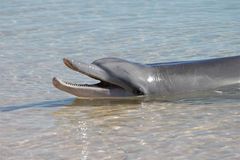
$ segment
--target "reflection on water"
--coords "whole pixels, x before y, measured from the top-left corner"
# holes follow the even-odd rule
[[[36,106],[2,112],[0,122],[0,128],[2,129],[0,133],[0,152],[3,158],[13,157],[17,159],[31,158],[36,159],[109,159],[159,159],[159,157],[166,159],[207,159],[214,154],[213,159],[218,159],[224,157],[228,159],[237,159],[240,157],[239,153],[239,124],[240,120],[239,101],[219,102],[218,104],[210,99],[189,99],[167,102],[138,99],[99,99],[95,100],[87,99],[77,99],[69,101],[67,105],[62,107],[46,107]]]
[[[108,106],[125,105],[129,105],[141,103],[143,100],[143,98],[133,97],[129,98],[113,98],[93,99],[76,98],[73,102],[73,103],[68,106],[72,106],[70,107],[79,106],[86,106],[86,105],[95,107],[96,106]]]
[[[85,157],[90,159],[111,157],[113,159],[135,159],[139,158],[146,159],[159,159],[159,156],[167,158],[172,157],[186,159],[191,159],[197,157],[200,159],[205,159],[212,155],[216,155],[216,159],[224,155],[230,159],[239,157],[239,144],[234,142],[240,138],[238,134],[239,130],[238,124],[239,122],[239,105],[221,105],[217,106],[209,104],[207,106],[203,105],[198,105],[178,104],[166,102],[151,102],[131,101],[129,104],[125,102],[116,103],[117,101],[111,101],[102,100],[92,101],[77,100],[71,105],[59,110],[54,113],[59,125],[62,129],[61,130],[68,132],[68,136],[71,135],[73,141],[77,141],[84,146],[79,147]],[[98,105],[100,101],[104,104]]]

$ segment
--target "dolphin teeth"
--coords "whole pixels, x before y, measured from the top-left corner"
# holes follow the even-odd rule
[[[67,82],[63,82],[68,85],[73,86],[86,87],[91,87],[93,85],[85,84],[80,84]]]

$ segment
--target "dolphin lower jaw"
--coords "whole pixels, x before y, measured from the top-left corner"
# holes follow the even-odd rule
[[[122,88],[116,85],[111,84],[106,82],[102,82],[94,84],[74,84],[69,82],[65,82],[55,77],[54,77],[52,81],[53,85],[57,88],[64,91],[79,97],[119,97],[132,96],[134,95],[129,92],[128,92]]]

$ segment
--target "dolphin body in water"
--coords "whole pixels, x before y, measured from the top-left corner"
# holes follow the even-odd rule
[[[181,95],[194,93],[200,91],[207,91],[221,87],[240,83],[240,56],[230,57],[218,58],[205,60],[187,61],[171,62],[165,63],[143,64],[132,62],[117,58],[105,58],[97,60],[90,64],[87,64],[79,61],[71,60],[64,58],[63,61],[66,66],[73,70],[81,73],[99,81],[99,83],[93,84],[77,84],[66,82],[54,77],[52,81],[54,86],[59,89],[79,97],[90,97],[94,98],[101,97],[119,97],[142,96],[154,96],[152,97]]]

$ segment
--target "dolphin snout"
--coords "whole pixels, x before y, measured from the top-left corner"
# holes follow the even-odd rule
[[[76,71],[79,71],[78,67],[75,65],[74,66],[73,60],[70,60],[66,58],[63,58],[63,61],[66,66]]]

